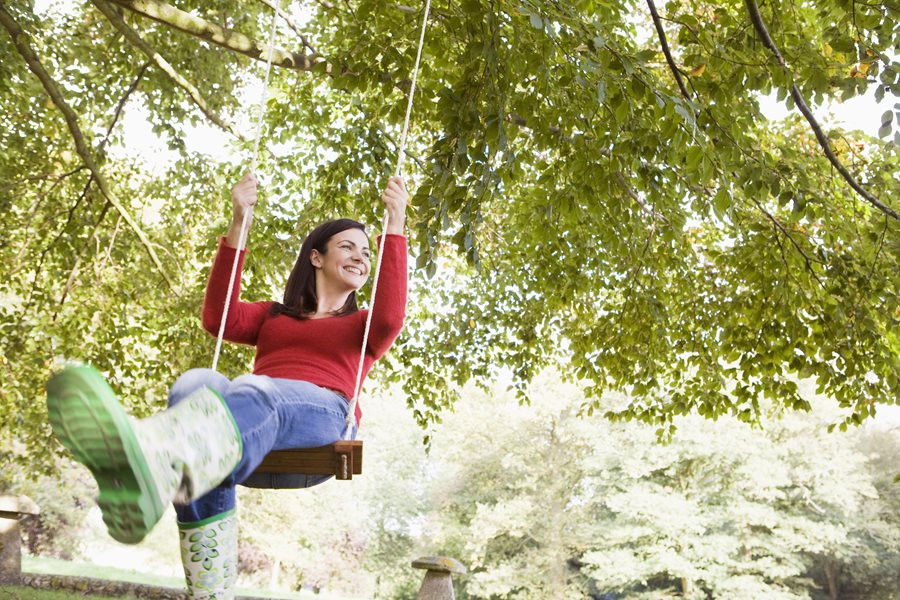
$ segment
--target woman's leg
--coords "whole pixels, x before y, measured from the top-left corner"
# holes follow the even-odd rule
[[[223,483],[201,497],[187,504],[175,504],[179,532],[181,556],[187,587],[191,598],[231,598],[238,568],[237,561],[238,531],[234,485]],[[192,369],[180,376],[170,389],[168,403],[171,408],[201,388],[210,387],[224,398],[227,394],[231,383],[225,376],[211,369]]]
[[[99,487],[98,503],[111,536],[125,543],[137,543],[156,524],[169,504],[180,498],[185,502],[207,492],[229,475],[239,461],[242,449],[240,433],[223,398],[208,386],[200,386],[188,396],[181,396],[172,408],[143,419],[135,419],[125,412],[115,393],[95,369],[82,365],[71,365],[51,377],[47,384],[47,407],[54,433],[76,458],[91,471]]]
[[[202,386],[209,386],[222,395],[241,433],[243,445],[242,458],[233,473],[207,494],[186,505],[175,505],[179,523],[193,523],[205,520],[234,509],[235,505],[235,485],[247,481],[254,487],[311,487],[332,478],[326,475],[279,474],[274,480],[253,476],[254,471],[271,450],[317,447],[333,443],[343,438],[348,402],[341,396],[332,391],[307,382],[254,375],[244,375],[230,382],[222,375],[209,369],[194,369],[187,372],[175,382],[170,392],[170,406]],[[355,426],[350,437],[355,437]]]
[[[309,448],[323,446],[342,439],[348,410],[348,401],[336,393],[308,382],[253,375],[244,375],[234,380],[225,395],[225,399],[242,434],[244,449],[241,460],[229,479],[235,483],[241,483],[251,475],[270,451],[297,448]]]
[[[179,524],[192,524],[204,521],[232,510],[236,507],[234,484],[221,484],[205,495],[187,504],[174,504]],[[170,389],[168,403],[170,407],[177,405],[180,401],[203,387],[209,387],[225,398],[232,383],[225,376],[211,369],[198,368],[187,371],[177,379]]]

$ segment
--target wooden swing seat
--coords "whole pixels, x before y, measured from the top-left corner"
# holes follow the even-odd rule
[[[337,480],[351,480],[354,475],[362,474],[363,442],[358,440],[346,440],[315,448],[280,450],[270,452],[256,470],[256,473],[277,473],[300,474],[333,475]]]

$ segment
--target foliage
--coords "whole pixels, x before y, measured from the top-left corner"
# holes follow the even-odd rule
[[[657,444],[652,428],[631,424],[586,423],[574,415],[579,391],[544,378],[531,389],[532,407],[517,411],[510,394],[472,395],[461,404],[462,413],[433,437],[430,527],[425,535],[445,553],[458,557],[470,569],[461,598],[540,598],[627,597],[820,598],[830,593],[826,569],[834,575],[835,597],[896,598],[900,558],[897,485],[890,483],[900,445],[894,432],[872,430],[827,434],[822,426],[836,417],[833,404],[803,393],[817,408],[812,416],[790,415],[766,421],[764,429],[751,428],[731,418],[714,423],[695,417],[678,419],[678,432],[669,445]]]
[[[665,438],[678,415],[734,415],[747,422],[759,421],[764,398],[787,410],[808,410],[793,380],[815,376],[821,389],[847,408],[840,427],[870,418],[876,402],[900,398],[900,308],[897,221],[866,202],[833,172],[804,121],[768,122],[760,111],[758,95],[775,93],[792,107],[791,81],[813,106],[873,91],[889,107],[899,93],[897,9],[888,3],[766,3],[762,14],[790,69],[782,70],[756,38],[744,3],[673,0],[662,7],[664,32],[688,95],[680,92],[641,2],[435,1],[412,125],[407,170],[414,185],[409,231],[416,265],[407,331],[379,374],[404,383],[419,422],[435,424],[468,380],[487,386],[502,367],[510,369],[522,397],[529,381],[545,366],[591,384],[580,409],[590,415],[606,390],[626,391],[632,401],[609,415],[654,423]],[[42,384],[63,359],[90,361],[110,377],[137,414],[162,407],[167,386],[184,369],[208,364],[212,344],[197,327],[197,311],[216,236],[224,230],[227,188],[243,167],[213,162],[188,146],[194,127],[208,122],[185,91],[132,44],[89,2],[36,14],[30,3],[19,0],[2,6],[25,35],[0,34],[0,109],[7,117],[0,132],[0,208],[5,216],[0,252],[0,432],[25,443],[25,452],[4,452],[3,461],[51,470]],[[277,298],[300,237],[317,221],[343,213],[378,222],[377,192],[392,168],[420,12],[373,0],[302,5],[313,13],[301,31],[323,59],[311,71],[275,68],[260,164],[266,194],[252,232],[245,298]],[[124,9],[122,19],[196,87],[210,109],[231,124],[251,113],[258,62]],[[826,131],[833,151],[869,192],[896,211],[898,155],[889,135],[898,121],[887,111],[883,141],[852,132]],[[15,44],[28,43],[71,107],[99,170],[150,241],[146,245],[104,194],[74,146],[72,131]],[[177,7],[262,40],[271,10],[262,3],[184,1]],[[119,108],[141,108],[174,157],[154,173],[125,137]],[[250,350],[227,351],[221,370],[232,375],[249,369]],[[300,35],[283,27],[278,44],[301,51]],[[243,162],[253,142],[232,138],[228,142]]]

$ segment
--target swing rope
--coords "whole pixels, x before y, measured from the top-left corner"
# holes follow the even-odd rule
[[[371,298],[364,331],[353,396],[348,411],[344,439],[349,439],[351,434],[362,380],[362,373],[372,318],[374,311],[376,295],[383,255],[383,249],[389,223],[389,213],[385,209],[382,228],[382,235],[378,246],[376,265]],[[400,176],[405,156],[405,148],[420,61],[424,42],[425,34],[430,8],[430,0],[426,0],[426,4],[421,29],[416,58],[412,75],[411,84],[395,169],[394,176]]]
[[[251,162],[250,173],[255,172],[258,160],[259,148],[264,126],[264,116],[268,93],[268,85],[274,50],[274,42],[277,25],[277,20],[280,13],[280,1],[276,6],[272,21],[268,44],[267,61],[261,98],[259,105],[255,139]],[[232,292],[237,270],[240,254],[244,247],[249,219],[254,208],[250,206],[244,212],[241,224],[238,246],[232,266],[222,315],[217,338],[211,370],[216,371],[224,335],[225,326],[232,296]]]
[[[361,385],[365,358],[383,255],[383,250],[386,233],[389,223],[389,212],[385,210],[382,227],[382,234],[378,249],[371,299],[365,325],[353,396],[348,409],[344,439],[350,438]],[[417,79],[424,42],[425,34],[430,8],[430,0],[426,0],[426,4],[421,29],[404,122],[400,140],[394,176],[400,176],[405,158],[405,149]],[[244,246],[248,220],[252,212],[252,205],[244,213],[241,225],[238,247],[233,262],[214,355],[212,369],[216,369],[223,339],[225,326],[231,302],[233,288],[240,254]],[[272,63],[274,38],[280,9],[279,3],[273,15],[269,41],[268,55],[262,97],[259,106],[257,128],[253,154],[251,172],[255,171],[257,163],[259,146],[263,128],[263,119],[267,97],[269,75]]]

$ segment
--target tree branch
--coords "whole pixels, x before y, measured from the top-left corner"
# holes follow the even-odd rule
[[[197,88],[189,81],[174,69],[175,68],[149,44],[143,40],[105,0],[91,0],[95,7],[102,12],[113,26],[122,33],[126,40],[142,52],[154,63],[177,85],[185,91],[205,116],[222,130],[233,135],[244,142],[246,138],[221,118],[209,107]]]
[[[157,21],[165,25],[208,41],[228,49],[266,63],[269,51],[268,45],[251,39],[243,34],[212,23],[157,0],[110,0],[117,5]],[[272,47],[272,65],[307,71],[311,71],[316,65],[325,61],[323,57],[313,56]],[[325,72],[331,74],[332,66],[326,62]]]
[[[84,253],[79,253],[67,279],[63,292],[51,320],[55,322],[61,309],[68,295],[74,287],[76,277],[84,258]],[[108,200],[104,205],[94,227],[91,235],[83,250],[87,251],[89,245],[97,239],[100,226],[108,211],[112,204]]]
[[[621,171],[617,171],[616,176],[618,183],[627,194],[630,197],[635,201],[644,212],[653,217],[666,223],[669,221],[662,215],[654,210],[644,202],[640,198],[636,192],[632,189],[624,175]]]
[[[792,81],[790,93],[796,105],[810,125],[820,145],[829,161],[848,184],[864,199],[884,213],[900,221],[900,214],[896,211],[882,203],[859,184],[833,152],[827,137],[805,102],[791,74]],[[781,68],[790,73],[783,57],[771,37],[766,27],[758,6],[755,0],[745,0],[753,25],[764,45],[772,52]]]
[[[677,66],[672,56],[660,18],[653,0],[647,0],[651,14],[661,45],[664,54],[668,64],[675,78],[682,95],[688,100],[692,99],[683,82],[680,71]]]
[[[43,67],[29,43],[29,37],[6,9],[4,4],[0,3],[0,23],[8,32],[14,45],[27,64],[30,70],[36,75],[53,102],[63,115],[75,143],[76,149],[106,198],[124,218],[143,244],[151,260],[172,289],[177,294],[174,286],[145,233],[137,222],[110,189],[107,180],[100,170],[77,122],[77,116],[62,96],[56,83]]]
[[[107,128],[106,135],[98,146],[98,152],[102,153],[103,149],[108,142],[114,128],[131,94],[137,89],[144,74],[151,64],[148,62],[143,64],[134,80],[118,103],[114,112],[113,118]]]
[[[753,202],[766,217],[772,222],[773,226],[785,236],[799,253],[803,256],[807,269],[823,289],[826,288],[824,284],[815,272],[812,266],[812,262],[822,262],[820,261],[815,261],[809,257],[789,233],[785,227],[754,198],[750,198]]]
[[[302,43],[312,54],[311,58],[320,56],[316,49],[311,44],[300,28],[291,18],[291,17],[278,8],[277,3],[272,0],[259,0],[261,3],[278,12],[279,15],[292,30],[299,36]]]

